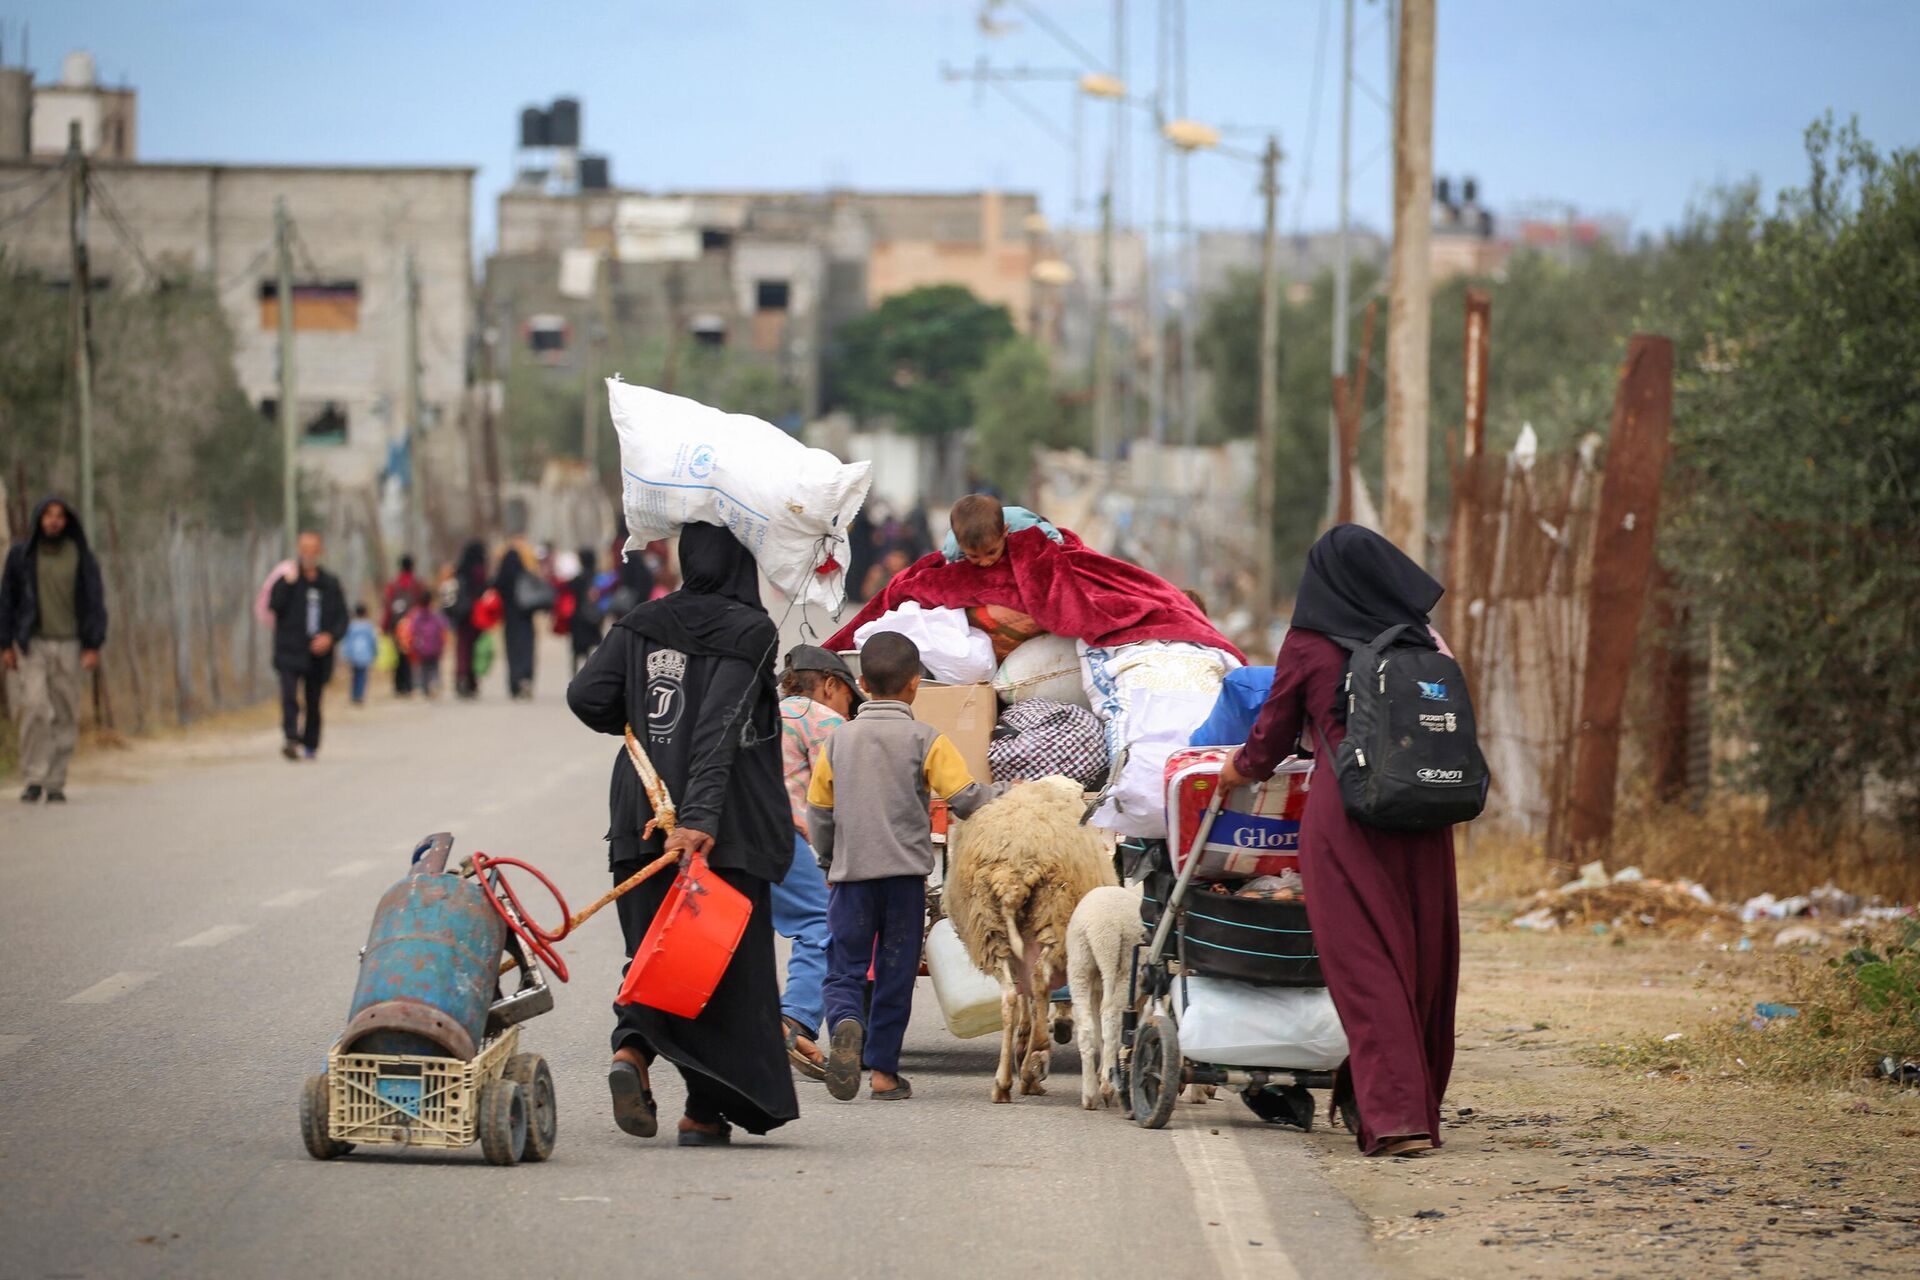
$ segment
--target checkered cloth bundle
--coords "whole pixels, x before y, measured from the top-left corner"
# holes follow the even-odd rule
[[[1074,779],[1087,789],[1096,790],[1104,785],[1111,764],[1104,726],[1092,712],[1071,704],[1032,698],[1009,707],[1001,716],[989,744],[988,757],[995,781],[1030,780],[1057,775]]]

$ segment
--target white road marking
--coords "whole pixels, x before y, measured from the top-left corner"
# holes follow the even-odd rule
[[[159,976],[157,972],[143,971],[126,971],[113,974],[90,987],[67,998],[63,1003],[76,1004],[102,1004],[110,1002],[134,990]]]
[[[291,889],[265,901],[262,905],[269,908],[283,908],[295,906],[321,896],[321,890],[308,887],[299,887]]]
[[[175,947],[188,948],[209,948],[221,944],[250,930],[254,926],[243,924],[221,924],[209,928],[175,943]]]
[[[33,1038],[25,1034],[0,1034],[0,1059],[22,1048]]]
[[[348,862],[330,869],[325,873],[330,877],[341,878],[359,875],[374,869],[379,864],[377,860],[369,858],[364,858]]]
[[[1298,1273],[1284,1249],[1258,1180],[1243,1154],[1237,1137],[1230,1129],[1215,1133],[1195,1124],[1182,1124],[1173,1130],[1171,1139],[1187,1175],[1195,1208],[1218,1274],[1226,1280],[1298,1280]]]

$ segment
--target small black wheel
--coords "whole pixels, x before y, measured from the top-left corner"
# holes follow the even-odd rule
[[[525,1090],[516,1082],[505,1077],[482,1084],[478,1094],[477,1130],[483,1153],[491,1164],[510,1167],[521,1159],[528,1142],[528,1112]]]
[[[1349,1073],[1343,1069],[1337,1076],[1331,1104],[1334,1115],[1350,1135],[1358,1136],[1361,1128],[1361,1119]]]
[[[303,1142],[310,1157],[319,1160],[328,1160],[349,1153],[354,1144],[330,1138],[329,1131],[330,1089],[327,1075],[324,1073],[306,1078],[300,1100],[300,1119]]]
[[[1164,1128],[1172,1116],[1182,1085],[1183,1065],[1176,1032],[1170,1019],[1157,1014],[1143,1022],[1136,1033],[1131,1060],[1131,1098],[1135,1120],[1142,1128],[1155,1129]]]
[[[1240,1095],[1247,1106],[1265,1122],[1283,1124],[1310,1132],[1313,1125],[1315,1106],[1311,1093],[1303,1087],[1290,1085],[1247,1089]]]
[[[531,1162],[544,1161],[550,1157],[557,1139],[557,1113],[553,1081],[546,1061],[538,1053],[521,1053],[508,1060],[504,1073],[505,1078],[520,1085],[526,1096],[530,1112],[527,1137],[522,1159]]]

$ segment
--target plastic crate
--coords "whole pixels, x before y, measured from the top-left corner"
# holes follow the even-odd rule
[[[403,1145],[453,1149],[466,1147],[476,1141],[477,1101],[480,1085],[503,1074],[506,1063],[517,1050],[519,1028],[515,1025],[485,1044],[472,1060],[405,1055],[351,1054],[334,1050],[328,1054],[329,1107],[327,1132],[334,1140],[369,1145]]]

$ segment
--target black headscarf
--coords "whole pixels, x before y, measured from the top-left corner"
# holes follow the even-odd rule
[[[472,587],[476,590],[484,590],[487,576],[487,555],[485,545],[479,540],[471,540],[463,548],[456,570],[456,577],[462,587]]]
[[[1397,624],[1414,624],[1419,630],[1406,638],[1432,643],[1426,630],[1430,612],[1445,588],[1385,537],[1361,526],[1348,524],[1334,526],[1311,547],[1298,591],[1291,626],[1365,643]]]
[[[689,654],[710,654],[739,658],[761,667],[769,683],[774,679],[772,659],[778,631],[760,599],[757,566],[750,553],[725,528],[696,522],[685,526],[679,540],[682,587],[660,599],[641,604],[624,616],[619,624],[647,638]]]

